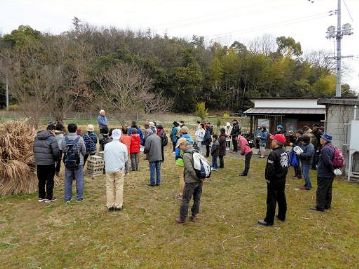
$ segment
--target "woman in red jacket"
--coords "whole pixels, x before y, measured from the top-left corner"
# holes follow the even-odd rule
[[[246,138],[240,132],[240,134],[238,137],[238,141],[240,146],[241,154],[245,156],[245,167],[244,171],[239,175],[241,176],[247,176],[250,167],[250,163],[252,155],[253,155],[252,150]]]
[[[130,152],[131,165],[132,171],[139,171],[139,157],[141,141],[140,135],[139,135],[137,130],[136,129],[132,129],[131,139]]]

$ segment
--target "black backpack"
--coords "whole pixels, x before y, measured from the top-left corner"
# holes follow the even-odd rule
[[[162,144],[163,146],[167,146],[168,142],[168,138],[166,134],[167,133],[163,133],[162,140]]]
[[[79,167],[80,161],[80,148],[79,143],[80,137],[78,137],[74,140],[71,140],[67,137],[65,137],[65,139],[67,150],[65,154],[64,153],[63,161],[66,168],[71,170],[76,169]]]

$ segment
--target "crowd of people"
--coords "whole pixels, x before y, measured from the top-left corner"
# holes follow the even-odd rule
[[[273,226],[277,202],[279,210],[277,217],[280,221],[285,221],[287,208],[285,194],[285,184],[289,166],[293,166],[297,178],[304,178],[303,190],[310,190],[312,186],[310,175],[310,169],[317,169],[318,175],[318,184],[316,205],[313,209],[319,211],[330,209],[332,197],[332,186],[334,175],[335,166],[332,159],[336,156],[336,148],[331,145],[332,136],[326,133],[318,126],[314,126],[312,131],[308,126],[294,133],[290,132],[286,133],[282,125],[278,125],[275,134],[271,135],[265,126],[259,126],[253,134],[253,143],[241,130],[240,121],[234,120],[215,133],[212,125],[208,122],[198,122],[193,138],[190,131],[183,121],[179,122],[175,121],[169,134],[174,157],[173,164],[179,184],[177,197],[182,202],[177,223],[184,223],[187,219],[188,209],[190,201],[193,197],[192,214],[189,219],[194,222],[199,211],[203,181],[198,175],[194,168],[194,152],[198,152],[207,158],[211,157],[211,171],[216,171],[225,167],[225,156],[230,149],[235,155],[238,151],[244,158],[244,169],[238,176],[248,176],[252,157],[256,147],[260,158],[264,158],[267,148],[272,149],[268,157],[264,174],[267,182],[267,211],[265,219],[257,222],[262,225]],[[164,148],[168,145],[169,141],[163,125],[148,121],[144,125],[144,129],[140,128],[136,122],[132,122],[131,126],[109,129],[109,121],[104,110],[101,110],[97,119],[100,134],[95,134],[95,127],[89,124],[85,133],[80,130],[76,124],[72,123],[67,126],[67,134],[62,123],[50,123],[45,130],[38,132],[34,144],[34,152],[39,183],[39,202],[50,203],[57,199],[53,196],[54,180],[55,174],[59,176],[61,165],[64,164],[64,201],[69,204],[72,200],[72,190],[73,180],[76,184],[76,200],[80,202],[84,199],[84,167],[89,157],[96,154],[98,150],[103,151],[105,165],[104,172],[106,176],[106,206],[109,211],[121,211],[123,207],[123,192],[125,177],[130,172],[139,171],[141,150],[149,164],[149,187],[157,187],[161,185],[161,166],[165,159]],[[289,152],[285,146],[290,146]]]

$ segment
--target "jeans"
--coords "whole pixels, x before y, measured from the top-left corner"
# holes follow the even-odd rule
[[[302,164],[302,174],[305,181],[305,185],[304,185],[306,189],[311,189],[312,187],[311,181],[310,178],[310,173],[311,165],[309,164]]]
[[[264,220],[269,224],[273,224],[274,222],[275,213],[276,209],[276,205],[278,202],[278,218],[283,221],[285,220],[286,216],[287,206],[285,192],[285,180],[281,183],[275,185],[277,186],[273,186],[271,183],[267,184],[267,211],[266,216]]]
[[[214,169],[218,169],[218,156],[214,155],[212,157],[212,168]]]
[[[161,161],[157,161],[155,162],[149,162],[150,170],[150,184],[153,185],[160,185],[161,183],[161,170],[160,172],[161,166]]]
[[[205,144],[206,150],[206,158],[210,157],[209,156],[210,150],[210,146],[208,143],[206,146]]]
[[[55,165],[38,165],[37,168],[38,185],[39,193],[39,198],[41,199],[45,199],[52,200],[53,198],[54,179],[55,173]]]
[[[194,217],[199,213],[200,202],[202,191],[202,187],[203,183],[201,182],[198,182],[194,183],[185,183],[185,185],[183,193],[182,203],[180,209],[180,220],[185,221],[187,217],[188,213],[188,209],[189,203],[193,195],[193,201],[194,199],[193,205],[191,210],[193,218]]]
[[[332,186],[334,178],[335,177],[317,177],[317,182],[316,201],[316,207],[321,210],[328,209],[331,207],[332,197]]]
[[[250,168],[250,164],[253,153],[251,152],[250,152],[246,154],[245,157],[245,167],[243,172],[242,173],[243,175],[247,175],[248,173]]]
[[[139,153],[134,153],[130,155],[131,161],[131,165],[132,171],[139,171]]]
[[[72,198],[72,182],[75,177],[76,183],[76,190],[77,194],[76,199],[79,201],[83,200],[84,181],[83,170],[83,165],[78,165],[80,166],[76,169],[65,169],[65,181],[64,179],[65,187],[65,191],[64,200],[69,202]]]

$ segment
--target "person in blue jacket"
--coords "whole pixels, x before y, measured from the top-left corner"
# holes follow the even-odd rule
[[[103,132],[107,127],[108,129],[108,124],[109,124],[108,120],[106,116],[105,110],[100,110],[99,115],[97,119],[97,120],[99,127],[101,135],[103,133],[105,132]]]
[[[315,151],[314,145],[310,142],[311,138],[307,135],[303,135],[305,136],[302,136],[302,144],[300,147],[302,148],[303,152],[299,154],[299,158],[301,163],[302,170],[302,174],[305,181],[305,185],[300,189],[305,190],[309,190],[313,187],[312,186],[310,178],[310,172],[312,164]]]

